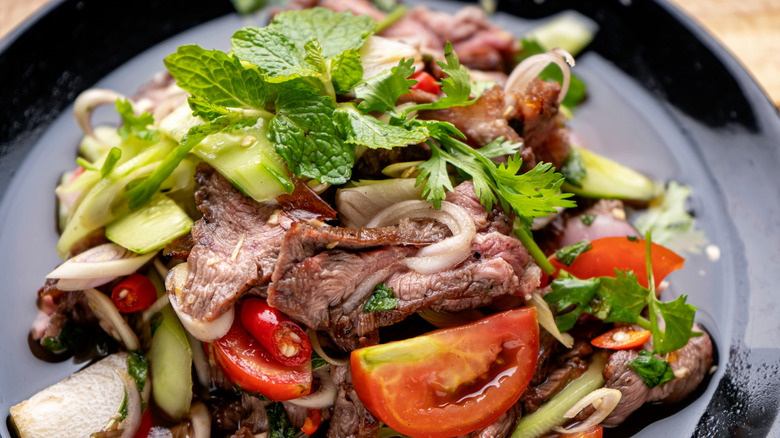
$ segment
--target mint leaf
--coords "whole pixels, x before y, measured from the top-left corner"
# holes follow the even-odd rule
[[[651,388],[664,384],[674,379],[675,377],[670,365],[667,361],[660,358],[645,350],[639,352],[638,357],[628,363],[629,368],[636,372],[646,385]]]
[[[373,32],[376,25],[375,21],[367,15],[361,15],[357,16],[347,11],[338,13],[326,8],[317,7],[311,9],[283,12],[276,15],[268,27],[286,36],[289,40],[301,45],[301,46],[313,38],[317,39],[322,46],[322,50],[324,58],[332,58],[350,49],[358,50],[362,47],[367,37]]]
[[[379,283],[375,288],[372,295],[365,304],[363,308],[364,313],[374,312],[382,310],[391,310],[397,307],[399,299],[394,296],[393,290],[383,283]]]
[[[460,64],[458,57],[452,49],[452,44],[448,41],[445,50],[445,58],[446,62],[441,61],[437,61],[442,70],[448,77],[441,80],[441,87],[446,96],[433,103],[417,105],[407,111],[418,110],[428,110],[448,108],[454,106],[459,106],[468,105],[474,103],[477,99],[469,100],[471,93],[471,87],[470,76],[467,69]]]
[[[203,120],[210,121],[222,116],[226,116],[232,112],[223,106],[215,105],[204,98],[190,95],[188,98],[188,105],[193,112],[193,116],[202,118]]]
[[[270,26],[265,28],[249,27],[242,28],[233,34],[231,46],[236,56],[255,65],[260,71],[266,75],[266,80],[270,82],[280,82],[296,77],[316,77],[320,75],[319,71],[312,68],[306,61],[303,46],[306,41],[302,42],[300,48],[286,36],[273,30]]]
[[[593,248],[592,247],[589,240],[582,240],[576,243],[557,250],[555,252],[557,259],[567,266],[571,266],[578,256]]]
[[[661,315],[665,323],[665,328],[661,333],[656,323],[654,328],[651,323],[651,330],[653,334],[654,343],[653,348],[654,352],[663,355],[681,348],[685,346],[692,335],[692,329],[696,307],[686,303],[686,296],[683,295],[670,302],[661,302],[654,298],[651,304],[651,316],[657,312]]]
[[[601,285],[600,279],[596,278],[584,280],[572,278],[570,279],[556,279],[552,284],[552,292],[548,293],[544,296],[544,300],[559,312],[567,311],[566,313],[560,314],[556,317],[556,324],[560,331],[563,332],[570,330],[575,324],[581,313],[588,310],[590,302],[595,296]],[[572,310],[568,311],[566,310],[574,306]]]
[[[349,180],[354,162],[354,146],[344,143],[333,122],[335,103],[330,97],[322,95],[302,78],[279,84],[276,105],[277,115],[271,120],[268,138],[274,143],[276,152],[285,159],[291,171],[298,175],[316,179],[320,182],[327,182],[333,184],[341,184]]]
[[[346,142],[353,144],[362,145],[373,149],[380,148],[387,149],[421,143],[428,139],[429,135],[428,130],[422,126],[408,129],[402,126],[389,125],[369,115],[363,114],[350,104],[341,104],[334,115],[334,119],[347,133]]]
[[[401,59],[398,65],[372,78],[365,85],[355,89],[356,98],[363,99],[358,108],[365,112],[375,111],[388,112],[393,112],[395,108],[396,102],[401,95],[409,93],[409,88],[417,82],[412,79],[408,79],[414,72],[413,64],[415,59]]]
[[[267,4],[266,0],[231,0],[231,2],[238,13],[244,15],[248,15],[262,8]]]
[[[607,322],[615,322],[636,323],[642,311],[646,305],[649,291],[640,285],[634,272],[615,270],[616,278],[602,277],[601,282],[603,287],[599,292],[600,299],[610,304],[610,310],[607,316],[599,317]]]
[[[259,72],[251,68],[245,68],[237,58],[216,50],[207,50],[195,45],[179,46],[176,53],[169,55],[165,58],[165,65],[176,80],[179,86],[199,98],[208,100],[212,104],[227,107],[263,109],[270,93]]]
[[[124,142],[132,135],[143,141],[150,142],[156,142],[159,138],[159,131],[148,127],[154,124],[154,118],[152,114],[145,112],[139,116],[135,116],[133,108],[129,101],[125,99],[118,99],[116,103],[116,108],[118,112],[123,120],[123,124],[117,131]]]
[[[334,58],[331,63],[331,77],[336,94],[345,94],[351,90],[362,81],[363,69],[358,50],[351,49],[344,52],[340,55]]]

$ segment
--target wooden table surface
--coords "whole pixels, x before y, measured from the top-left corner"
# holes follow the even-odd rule
[[[776,0],[669,0],[690,15],[712,34],[744,64],[762,86],[776,106],[780,108],[780,1]],[[4,37],[11,30],[45,4],[49,0],[0,0],[0,38]]]

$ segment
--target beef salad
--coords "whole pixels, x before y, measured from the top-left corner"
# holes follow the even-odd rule
[[[692,394],[712,370],[713,344],[684,295],[665,302],[666,276],[684,265],[681,249],[705,242],[683,206],[690,189],[672,182],[665,186],[586,148],[566,123],[586,96],[586,85],[572,73],[574,56],[593,36],[586,25],[565,18],[520,39],[491,23],[482,8],[467,7],[453,15],[426,8],[364,0],[306,0],[276,10],[268,26],[240,28],[233,34],[229,53],[187,44],[165,58],[166,70],[130,97],[99,88],[80,94],[73,109],[84,134],[76,169],[65,174],[56,190],[61,235],[56,250],[65,261],[48,275],[36,301],[40,311],[30,334],[35,351],[57,361],[74,355],[99,359],[97,363],[11,408],[11,420],[19,436],[164,436],[491,437],[596,436],[626,420],[645,403],[677,403]],[[103,104],[115,105],[122,121],[119,127],[91,125],[91,111]]]

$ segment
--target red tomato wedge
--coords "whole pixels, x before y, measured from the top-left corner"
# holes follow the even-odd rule
[[[236,318],[227,334],[212,344],[214,357],[216,362],[228,378],[244,390],[253,393],[259,393],[274,401],[284,401],[308,395],[311,389],[312,379],[311,362],[307,361],[304,365],[296,366],[286,366],[276,361],[270,353],[256,340],[249,335],[240,323],[240,318]]]
[[[553,276],[557,276],[559,270],[563,269],[575,277],[582,279],[597,277],[615,277],[615,269],[622,270],[632,270],[637,277],[639,283],[645,287],[648,287],[645,251],[645,240],[638,238],[632,241],[625,237],[607,237],[591,241],[592,248],[578,256],[570,266],[566,266],[554,256],[549,259],[556,270]],[[681,268],[685,259],[665,247],[652,243],[651,252],[651,260],[655,286],[658,287],[662,280],[670,273]]]
[[[596,347],[600,348],[618,350],[631,349],[640,347],[651,338],[651,332],[648,330],[638,330],[631,326],[624,326],[615,328],[600,335],[592,340],[591,344]]]
[[[398,432],[421,438],[451,437],[466,434],[491,424],[517,401],[530,381],[536,365],[539,343],[536,310],[531,307],[502,312],[463,326],[443,329],[410,339],[354,350],[351,355],[351,368],[354,387],[360,399],[370,412]]]
[[[413,74],[410,78],[419,81],[414,85],[409,88],[413,90],[417,89],[433,94],[438,95],[441,90],[435,79],[428,73],[424,71],[420,71]]]

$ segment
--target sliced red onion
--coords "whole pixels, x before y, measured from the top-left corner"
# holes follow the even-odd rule
[[[88,301],[89,307],[100,321],[100,325],[106,332],[117,340],[123,343],[127,350],[131,351],[140,348],[140,344],[138,338],[114,305],[110,298],[101,292],[95,289],[85,289],[84,293]]]
[[[67,291],[82,290],[99,286],[107,283],[118,277],[132,274],[154,257],[154,253],[139,255],[133,252],[113,243],[106,243],[90,249],[69,259],[46,276],[47,279],[59,279],[56,288]]]
[[[192,336],[201,341],[206,342],[217,340],[226,334],[230,328],[233,322],[235,314],[233,307],[212,321],[208,321],[194,318],[181,309],[178,301],[181,295],[189,273],[187,262],[175,266],[169,272],[165,280],[166,289],[170,303],[183,326]]]
[[[570,81],[570,68],[575,65],[574,59],[569,53],[559,47],[546,52],[531,56],[524,60],[514,68],[507,81],[504,89],[508,91],[512,90],[524,95],[530,82],[538,76],[549,64],[554,63],[560,68],[563,74],[563,80],[561,86],[561,90],[558,97],[558,103],[562,102],[567,93]],[[507,96],[507,105],[510,106],[514,105],[512,94],[510,92]]]
[[[319,379],[320,385],[316,392],[307,396],[295,399],[289,400],[289,403],[299,406],[312,409],[318,409],[327,408],[333,405],[335,401],[337,393],[337,388],[328,370],[328,367],[322,367],[314,370],[313,375]]]
[[[317,353],[320,357],[328,363],[335,366],[341,366],[346,365],[350,363],[350,357],[348,356],[341,358],[334,358],[325,353],[323,349],[319,340],[319,335],[315,330],[307,329],[306,331],[310,341],[313,351]]]
[[[74,115],[79,126],[85,134],[95,137],[90,121],[91,115],[95,108],[102,105],[115,103],[119,99],[124,99],[124,96],[112,90],[104,89],[88,89],[78,96],[74,103]]]
[[[619,390],[610,388],[600,388],[588,394],[572,406],[563,416],[568,419],[573,418],[583,409],[589,405],[593,406],[596,410],[588,418],[573,428],[568,429],[557,426],[553,429],[559,433],[571,434],[583,432],[601,423],[614,409],[618,404],[623,394]]]
[[[421,200],[409,200],[386,208],[377,214],[366,226],[370,228],[390,225],[398,223],[402,219],[433,219],[447,226],[452,231],[452,236],[441,241],[423,248],[419,251],[416,256],[407,258],[405,262],[408,267],[422,274],[431,274],[453,267],[467,258],[470,254],[471,245],[476,232],[476,227],[470,215],[461,207],[446,201],[442,201],[440,210],[436,210],[431,204]]]
[[[356,187],[351,187],[338,190],[336,194],[336,203],[337,209],[344,218],[346,226],[354,228],[364,227],[373,217],[375,213],[403,201],[410,200],[420,200],[422,185],[416,186],[416,179],[406,179],[394,178]]]

